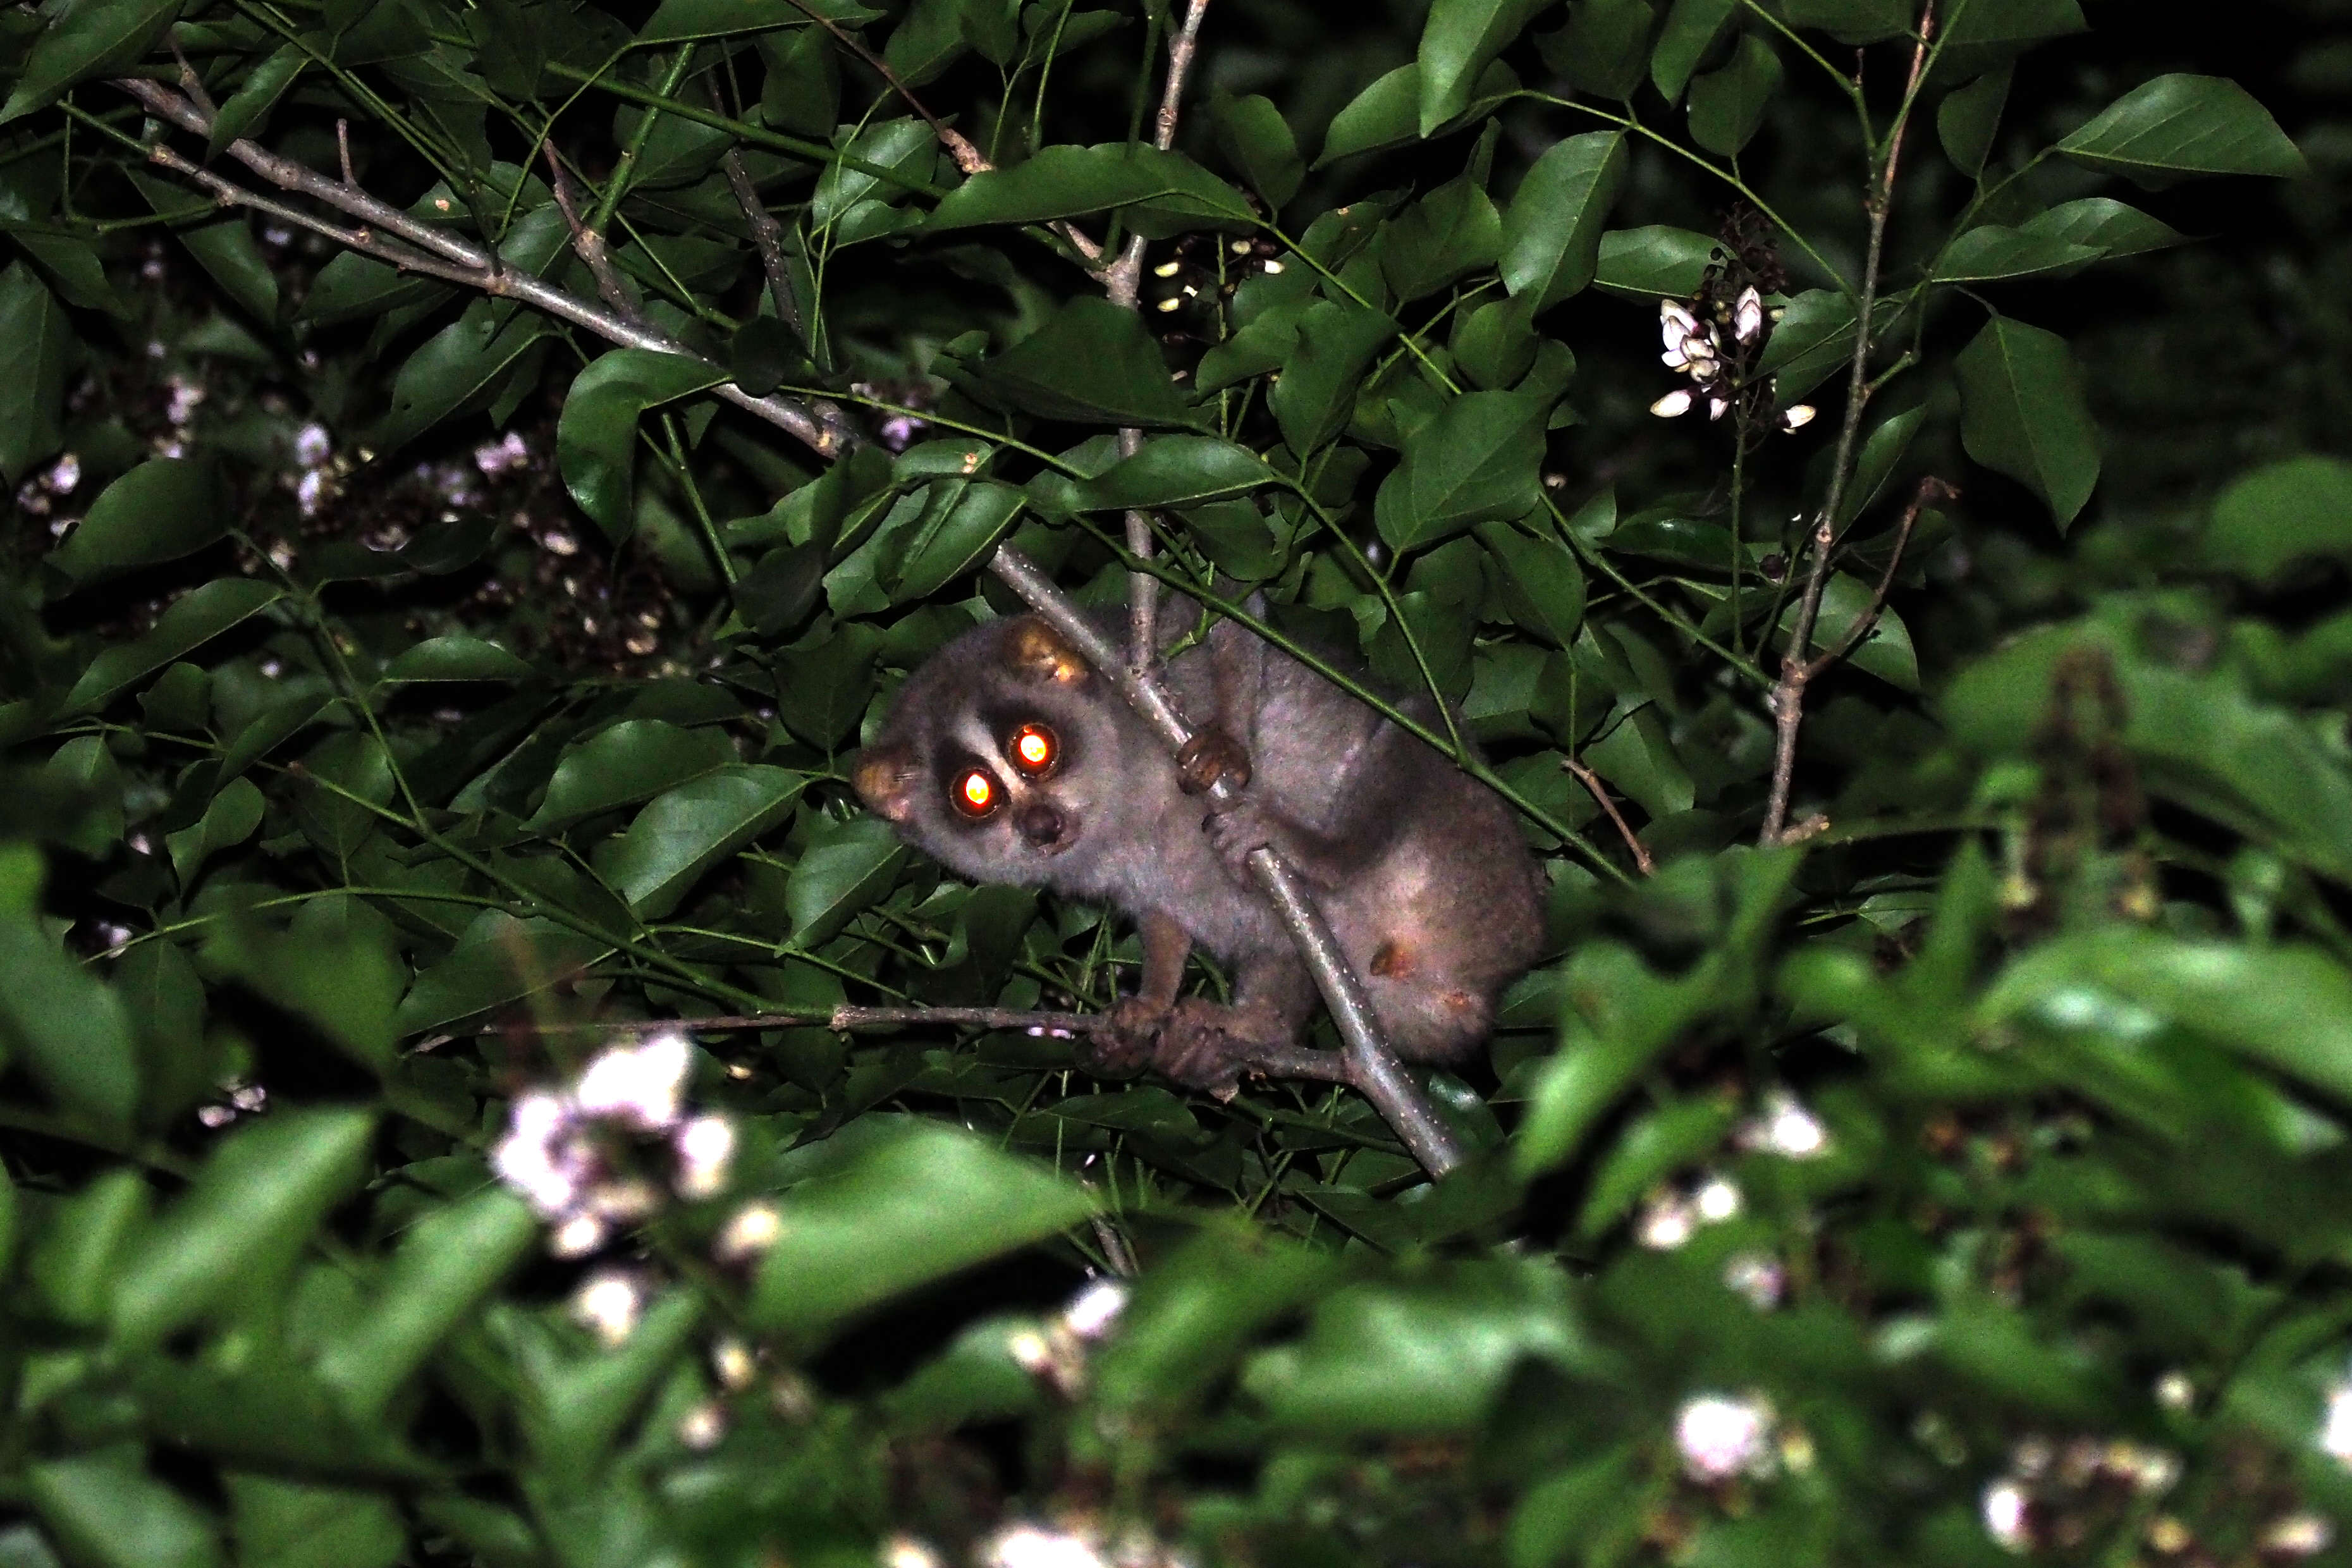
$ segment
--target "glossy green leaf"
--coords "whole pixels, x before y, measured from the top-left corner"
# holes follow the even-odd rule
[[[730,763],[667,790],[646,805],[621,837],[598,847],[596,869],[642,918],[657,919],[674,910],[701,877],[714,866],[785,818],[806,784],[806,775],[762,764]]]
[[[1481,524],[1476,533],[1499,570],[1497,589],[1517,625],[1561,648],[1570,647],[1584,616],[1586,598],[1585,578],[1569,544],[1553,537],[1533,538],[1505,522]]]
[[[1297,192],[1306,171],[1291,128],[1270,99],[1255,94],[1240,97],[1218,97],[1212,105],[1220,150],[1265,203],[1270,211],[1278,213]]]
[[[656,719],[625,720],[569,748],[556,765],[530,825],[534,831],[554,833],[581,820],[649,799],[664,791],[738,761],[736,751],[723,731],[708,728],[685,729]]]
[[[236,90],[222,100],[207,139],[207,157],[217,158],[232,142],[265,128],[271,110],[311,61],[296,44],[283,43],[257,64]]]
[[[8,99],[0,107],[0,124],[47,106],[78,82],[114,72],[145,54],[180,14],[183,0],[72,0],[48,13],[47,25],[17,74]]]
[[[352,1110],[292,1110],[278,1112],[230,1133],[212,1154],[187,1192],[160,1215],[157,1226],[126,1260],[114,1294],[111,1320],[115,1339],[126,1347],[145,1348],[203,1316],[232,1292],[286,1269],[333,1205],[356,1186],[374,1118]]]
[[[1675,0],[1651,56],[1651,80],[1660,93],[1670,101],[1679,100],[1696,70],[1727,29],[1738,10],[1738,0]]]
[[[846,0],[824,0],[804,6],[796,0],[664,0],[636,34],[635,43],[646,45],[734,35],[806,24],[813,14],[851,26],[879,15]]]
[[[1503,216],[1500,271],[1506,288],[1516,297],[1526,297],[1538,312],[1575,294],[1592,281],[1599,259],[1602,230],[1624,179],[1629,162],[1622,132],[1598,132],[1565,138],[1544,151],[1526,175]]]
[[[572,500],[615,542],[627,536],[634,523],[637,422],[646,408],[694,395],[727,378],[723,371],[697,360],[644,350],[614,349],[598,357],[574,378],[566,395],[557,431],[558,463]]]
[[[1783,10],[1787,20],[1794,26],[1820,28],[1833,32],[1841,43],[1856,46],[1908,35],[1915,19],[1912,8],[1905,0],[1785,0]]]
[[[140,1446],[133,1444],[107,1447],[29,1466],[25,1476],[26,1493],[36,1512],[74,1561],[109,1568],[218,1568],[227,1561],[216,1524],[184,1495],[148,1472]]]
[[[2080,511],[2096,483],[2100,466],[2096,435],[2084,401],[2080,371],[2064,340],[2050,332],[1996,315],[1957,359],[1962,401],[1961,437],[1969,457],[2021,482],[2046,501],[2062,533]]]
[[[247,778],[232,779],[208,804],[199,822],[168,836],[166,841],[174,873],[184,888],[191,885],[197,871],[211,856],[242,843],[258,830],[264,813],[264,803],[260,791]]]
[[[2220,78],[2170,73],[2139,86],[2058,143],[2058,149],[2080,162],[2145,183],[2160,183],[2171,177],[2235,174],[2295,178],[2307,172],[2305,159],[2265,109],[2238,84]]]
[[[1763,37],[1752,31],[1743,37],[1729,63],[1690,82],[1687,119],[1693,138],[1703,147],[1735,158],[1760,128],[1773,95],[1777,92],[1784,71],[1777,53]]]
[[[1345,429],[1354,410],[1357,389],[1379,355],[1395,335],[1397,324],[1385,314],[1349,301],[1317,300],[1299,320],[1296,346],[1268,394],[1269,405],[1292,452],[1307,455],[1328,444]]]
[[[392,1069],[394,1052],[393,1020],[406,974],[386,934],[360,922],[328,919],[336,900],[306,902],[283,937],[244,924],[217,929],[203,948],[205,965],[215,973],[234,975],[244,986],[289,1014],[315,1025],[330,1041],[367,1071],[380,1075]]]
[[[230,578],[209,583],[182,597],[165,611],[150,632],[131,642],[117,644],[103,650],[81,674],[65,699],[63,710],[69,712],[99,708],[142,678],[174,661],[279,600],[283,591],[255,580]]]
[[[1076,488],[1074,499],[1082,509],[1104,510],[1185,507],[1234,496],[1278,480],[1279,476],[1256,454],[1233,442],[1209,436],[1167,436],[1150,438],[1131,457]]]
[[[2021,233],[2057,238],[2077,245],[2096,247],[2111,258],[2138,254],[2184,243],[2186,237],[2163,222],[2121,202],[2103,197],[2084,197],[2057,205],[2019,226]]]
[[[1071,299],[1036,331],[968,372],[971,385],[992,402],[1046,418],[1141,426],[1170,426],[1196,423],[1199,416],[1171,382],[1158,347],[1136,316],[1090,294]]]
[[[987,225],[1029,223],[1081,216],[1145,202],[1202,219],[1253,225],[1255,217],[1244,196],[1181,154],[1140,144],[1108,143],[1092,147],[1061,146],[1048,147],[1018,166],[976,174],[941,199],[927,222],[934,232]]]
[[[418,1036],[536,993],[581,972],[612,951],[608,945],[547,919],[520,919],[501,910],[485,910],[467,925],[446,957],[422,971],[400,1004],[393,1024],[402,1037]]]
[[[1472,523],[1522,515],[1538,504],[1547,405],[1517,393],[1481,392],[1461,395],[1406,440],[1404,458],[1378,492],[1375,518],[1381,537],[1399,552],[1422,547]]]
[[[2042,274],[2068,274],[2096,259],[2104,253],[2098,247],[2071,242],[2055,235],[1989,224],[1977,226],[1958,237],[1937,259],[1931,270],[1932,280],[1939,282],[1987,282]]]
[[[383,679],[398,682],[516,680],[530,679],[536,673],[529,664],[496,643],[465,633],[450,633],[425,640],[397,656],[383,668]]]
[[[49,563],[80,586],[118,574],[177,559],[202,549],[221,538],[228,527],[218,476],[213,465],[202,458],[154,458],[143,462],[109,485],[64,543],[48,557]]]
[[[929,517],[906,547],[893,597],[901,602],[927,597],[977,567],[1013,524],[1027,501],[1023,490],[992,480],[972,481],[947,480],[933,487],[954,499],[935,501],[936,517]]]
[[[1695,294],[1717,249],[1717,242],[1706,236],[1668,226],[1652,226],[1639,228],[1604,232],[1598,247],[1594,285],[1606,291],[1651,302],[1664,296],[1686,297]]]
[[[1576,0],[1565,27],[1537,38],[1545,64],[1563,76],[1573,88],[1605,98],[1628,100],[1648,78],[1649,38],[1657,18],[1651,0]]]
[[[39,856],[30,846],[21,842],[0,851],[0,968],[10,979],[0,990],[0,1017],[11,1037],[11,1058],[25,1066],[47,1094],[68,1110],[103,1128],[127,1127],[139,1096],[137,1066],[129,1021],[115,993],[60,949],[57,941],[37,922],[36,910],[44,874]]]
[[[21,482],[32,466],[57,453],[62,443],[60,428],[66,374],[77,345],[66,313],[35,271],[21,260],[0,271],[0,477],[12,486]]]
[[[549,331],[543,318],[528,311],[501,316],[490,300],[477,300],[460,317],[409,355],[393,382],[391,406],[373,438],[387,449],[402,446],[441,422],[487,404],[536,342]]]
[[[1940,144],[1955,167],[1972,178],[1981,175],[2000,125],[2013,73],[2010,64],[2004,64],[1947,95],[1937,109],[1936,121]]]
[[[1534,9],[1527,0],[1433,0],[1423,28],[1418,48],[1418,132],[1424,138],[1467,110],[1478,78],[1497,55],[1517,37]]]
[[[252,1474],[233,1474],[226,1478],[242,1568],[393,1568],[406,1552],[406,1529],[391,1499],[366,1489],[320,1486]]]
[[[279,295],[277,279],[256,239],[248,216],[240,210],[205,221],[175,223],[172,231],[201,267],[231,300],[263,325],[273,323],[278,315]],[[161,179],[134,175],[132,182],[158,215],[175,216],[185,214],[190,205],[185,189]]]
[[[1375,247],[1384,276],[1397,301],[1409,301],[1427,296],[1466,276],[1494,264],[1500,253],[1502,236],[1500,216],[1481,186],[1466,175],[1445,184],[1397,214],[1384,226]]]
[[[861,816],[836,822],[827,822],[814,833],[787,880],[785,897],[793,943],[805,951],[820,946],[839,931],[848,920],[888,891],[905,858],[905,848],[888,824],[878,818]]]
[[[782,1195],[782,1235],[761,1263],[748,1312],[760,1328],[806,1342],[818,1339],[854,1315],[915,1288],[1012,1251],[1050,1239],[1094,1213],[1097,1201],[1076,1184],[959,1131],[919,1121],[871,1146],[835,1173],[803,1184]]]

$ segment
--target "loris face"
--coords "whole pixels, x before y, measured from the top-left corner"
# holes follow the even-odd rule
[[[977,880],[1088,892],[1097,885],[1110,847],[1132,840],[1121,832],[1133,803],[1122,782],[1133,724],[1117,693],[1041,621],[1026,616],[978,628],[943,647],[907,679],[877,741],[857,759],[853,780],[865,804],[935,858]]]

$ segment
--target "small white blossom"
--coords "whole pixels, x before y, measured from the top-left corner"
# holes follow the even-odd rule
[[[1772,1452],[1769,1438],[1773,1415],[1769,1405],[1759,1396],[1737,1398],[1705,1394],[1685,1404],[1676,1419],[1676,1442],[1687,1472],[1696,1479],[1707,1482],[1719,1481],[1742,1473],[1761,1474],[1769,1468]]]
[[[729,1181],[738,1137],[732,1121],[723,1115],[705,1114],[687,1120],[673,1135],[673,1148],[677,1161],[676,1186],[681,1196],[694,1200],[709,1198],[723,1191]]]
[[[2321,1450],[2347,1468],[2352,1468],[2352,1382],[2339,1381],[2328,1387],[2326,1397],[2326,1411],[2316,1442]]]
[[[2030,1500],[2023,1488],[2013,1480],[2004,1479],[1989,1485],[1982,1496],[1980,1507],[1982,1520],[1988,1534],[2001,1549],[2021,1554],[2032,1545],[2030,1514]]]
[[[2263,1552],[2287,1556],[2310,1556],[2326,1549],[2333,1540],[2333,1529],[2328,1521],[2317,1514],[2308,1511],[2300,1511],[2283,1516],[2271,1523],[2260,1537],[2260,1548]]]
[[[1688,411],[1694,403],[1694,395],[1689,388],[1676,388],[1659,398],[1650,405],[1649,413],[1661,417],[1676,417]]]
[[[1663,339],[1666,347],[1673,348],[1685,339],[1700,334],[1701,329],[1696,318],[1682,301],[1672,298],[1661,300],[1660,310]]]
[[[568,1259],[586,1257],[601,1248],[609,1237],[610,1228],[604,1219],[593,1214],[583,1213],[569,1216],[556,1228],[549,1243],[551,1254],[556,1258]]]
[[[2174,1411],[2185,1411],[2192,1407],[2195,1393],[2194,1385],[2189,1375],[2177,1368],[2163,1373],[2156,1381],[2153,1391],[2156,1401],[2163,1408]]]
[[[635,1047],[611,1046],[595,1057],[583,1073],[572,1097],[583,1114],[646,1132],[667,1131],[679,1121],[681,1096],[692,1053],[684,1034],[667,1030]]]
[[[331,455],[331,437],[323,426],[314,422],[304,426],[297,434],[294,443],[294,454],[297,463],[305,468],[317,468],[327,462]]]
[[[1722,416],[1730,406],[1729,399],[1718,396],[1711,396],[1708,400],[1708,416],[1710,420],[1719,420]]]
[[[730,1336],[719,1341],[711,1352],[712,1371],[721,1386],[730,1391],[739,1391],[750,1384],[756,1373],[756,1361],[751,1348],[740,1339]]]
[[[1737,1216],[1744,1207],[1743,1196],[1738,1187],[1726,1177],[1716,1176],[1705,1183],[1695,1194],[1694,1203],[1699,1217],[1709,1223],[1722,1223]]]
[[[1097,1340],[1109,1331],[1127,1304],[1129,1290],[1123,1282],[1111,1279],[1099,1279],[1086,1286],[1063,1310],[1063,1324],[1081,1340]]]
[[[1018,1523],[1003,1528],[982,1544],[978,1561],[987,1568],[1108,1568],[1107,1560],[1094,1545],[1076,1534],[1045,1530],[1034,1524]]]
[[[46,478],[47,488],[56,495],[70,494],[78,486],[81,474],[81,466],[76,454],[68,452],[60,457],[49,470]]]
[[[945,1561],[930,1544],[914,1536],[900,1534],[890,1537],[882,1543],[878,1554],[878,1568],[945,1568]]]
[[[1696,1216],[1689,1202],[1679,1194],[1668,1191],[1652,1195],[1635,1222],[1634,1237],[1641,1246],[1656,1250],[1673,1250],[1687,1243],[1696,1227]]]
[[[570,1301],[573,1317],[593,1332],[606,1349],[615,1348],[626,1341],[637,1324],[645,1306],[646,1288],[642,1279],[620,1269],[600,1269],[591,1274],[575,1291]]]
[[[746,1260],[768,1250],[782,1234],[782,1224],[780,1213],[772,1204],[755,1203],[739,1209],[728,1221],[713,1242],[713,1257],[724,1264]]]
[[[1735,1138],[1740,1147],[1800,1161],[1818,1158],[1829,1152],[1828,1130],[1813,1113],[1785,1090],[1774,1089],[1766,1095],[1761,1114],[1742,1126]]]
[[[1786,1272],[1777,1259],[1759,1252],[1740,1252],[1727,1261],[1724,1276],[1724,1285],[1759,1310],[1769,1310],[1778,1306],[1786,1288]]]
[[[1780,422],[1785,430],[1792,432],[1811,423],[1816,416],[1817,410],[1811,405],[1798,404],[1781,412]]]
[[[690,1407],[679,1420],[677,1429],[677,1440],[687,1448],[698,1452],[713,1449],[723,1438],[727,1428],[726,1411],[716,1401],[705,1400]]]
[[[1736,337],[1743,344],[1752,343],[1761,331],[1764,319],[1760,298],[1755,287],[1751,285],[1743,289],[1736,302],[1734,310],[1734,330]]]

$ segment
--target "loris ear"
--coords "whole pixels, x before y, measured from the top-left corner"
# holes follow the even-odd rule
[[[1033,679],[1049,679],[1066,686],[1083,682],[1091,672],[1083,657],[1044,619],[1029,615],[1013,623],[1006,645],[1007,661],[1015,670]]]
[[[912,814],[916,768],[913,751],[901,743],[869,748],[860,753],[852,771],[853,786],[870,811],[894,824],[904,824]]]

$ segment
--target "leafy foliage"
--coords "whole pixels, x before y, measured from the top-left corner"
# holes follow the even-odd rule
[[[0,11],[0,465],[16,509],[0,601],[0,1242],[5,1561],[28,1564],[1006,1563],[2267,1562],[2338,1555],[2352,1501],[2347,1174],[2352,995],[2347,338],[2341,41],[2316,4],[2182,33],[2069,0],[1436,0],[1377,15],[1249,0],[1185,10],[976,0],[53,0]],[[1364,1100],[1326,1085],[1254,1081],[1228,1103],[1084,1077],[1058,1028],[837,1019],[845,1005],[1098,1012],[1139,963],[1136,938],[1092,909],[951,879],[855,807],[847,763],[899,676],[965,626],[1017,605],[984,563],[1008,540],[1106,610],[1148,569],[1183,618],[1264,595],[1265,635],[1447,709],[1423,733],[1513,803],[1551,881],[1548,960],[1511,991],[1486,1057],[1427,1079],[1470,1159],[1433,1181]],[[1171,46],[1192,68],[1155,145]]]

